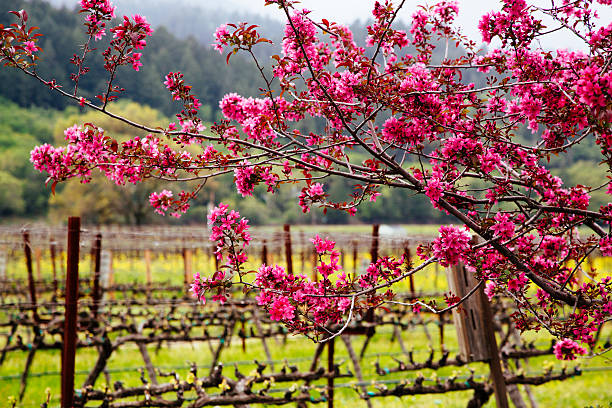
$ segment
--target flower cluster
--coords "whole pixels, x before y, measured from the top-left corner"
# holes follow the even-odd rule
[[[248,222],[245,218],[241,218],[239,213],[233,210],[228,211],[228,206],[222,203],[217,207],[213,208],[208,217],[208,223],[210,230],[210,240],[216,243],[216,256],[221,261],[227,261],[209,277],[203,277],[198,273],[194,275],[194,280],[191,286],[192,294],[205,304],[207,292],[213,291],[217,292],[212,297],[212,301],[217,301],[223,304],[230,295],[228,290],[232,285],[232,280],[234,276],[242,274],[242,266],[247,260],[245,249],[251,241]]]
[[[179,72],[171,72],[165,76],[164,84],[171,94],[174,101],[182,101],[183,105],[181,112],[176,115],[182,128],[182,132],[195,133],[201,132],[206,129],[202,124],[201,120],[198,116],[198,112],[202,105],[200,101],[196,96],[192,94],[192,86],[186,84],[183,78],[183,74]],[[185,144],[189,144],[199,140],[188,137],[180,137],[176,139]],[[170,131],[176,130],[169,127]]]
[[[323,189],[323,185],[319,183],[314,183],[309,186],[303,188],[299,196],[299,204],[302,209],[303,213],[308,213],[312,204],[319,202],[325,199],[326,195]]]
[[[269,311],[271,319],[281,321],[292,331],[322,333],[324,327],[340,323],[351,314],[363,313],[369,308],[392,298],[394,293],[389,290],[379,295],[376,291],[377,286],[401,275],[404,259],[396,260],[387,257],[380,259],[369,267],[367,271],[360,276],[357,283],[342,271],[338,262],[340,254],[335,248],[335,242],[317,235],[311,240],[318,256],[318,265],[313,273],[316,279],[312,280],[305,275],[288,274],[283,267],[276,265],[263,265],[258,269],[254,283],[261,290],[257,296],[258,303]],[[349,295],[355,283],[368,290],[363,299],[358,301]],[[318,281],[319,273],[324,278]]]
[[[469,243],[471,239],[471,235],[467,229],[468,228],[460,228],[453,226],[441,226],[439,229],[439,235],[433,242],[431,246],[431,251],[434,256],[439,259],[440,264],[444,266],[454,265],[461,261],[466,259],[465,255],[469,249]],[[422,258],[426,259],[422,248],[419,252]]]
[[[85,25],[88,27],[87,34],[96,40],[99,40],[106,35],[106,22],[115,17],[116,7],[108,0],[80,0],[81,12],[87,13],[85,20]]]
[[[6,27],[0,23],[0,61],[7,66],[27,68],[34,66],[39,57],[36,53],[42,49],[37,45],[38,39],[42,34],[36,32],[38,27],[28,27],[27,23],[29,18],[28,13],[24,10],[12,11],[9,12],[17,17],[19,22]]]
[[[165,215],[165,211],[171,206],[171,201],[174,194],[170,191],[165,189],[158,193],[154,192],[150,194],[149,199],[151,205],[155,208],[155,212],[162,215]]]
[[[570,339],[564,339],[557,342],[554,347],[554,353],[556,358],[560,360],[575,360],[577,357],[577,355],[586,355],[586,349],[580,346],[574,341]]]
[[[540,20],[536,19],[530,12],[530,8],[524,0],[503,0],[503,7],[501,12],[494,12],[484,15],[480,21],[479,26],[482,36],[484,42],[490,43],[494,37],[499,37],[504,45],[509,44],[517,47],[524,46],[528,46],[538,32],[543,26]]]

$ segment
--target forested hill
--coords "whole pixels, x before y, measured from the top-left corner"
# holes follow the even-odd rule
[[[279,20],[269,18],[261,15],[241,12],[240,2],[245,0],[239,0],[235,2],[223,0],[223,9],[217,2],[200,0],[112,0],[113,4],[117,7],[117,14],[126,15],[138,14],[145,15],[150,23],[155,27],[164,26],[173,34],[182,39],[194,37],[203,44],[210,44],[216,29],[219,25],[229,22],[247,22],[258,25],[263,35],[277,43],[281,36],[284,24]],[[77,4],[77,0],[47,0],[55,6],[65,6],[71,8]],[[259,50],[263,53],[271,47],[258,47],[256,51]],[[279,16],[283,12],[279,11]]]
[[[136,72],[130,67],[122,67],[117,84],[127,89],[123,97],[152,106],[169,115],[177,111],[163,84],[163,78],[169,71],[181,71],[193,86],[195,94],[199,96],[204,106],[204,119],[215,119],[219,101],[225,93],[232,91],[248,95],[257,94],[257,85],[261,82],[252,62],[238,55],[232,58],[232,62],[228,67],[224,57],[212,48],[209,40],[207,44],[193,37],[180,39],[162,26],[154,25],[155,34],[147,39],[148,44],[143,52],[141,72]],[[75,71],[69,60],[85,39],[83,22],[83,16],[66,7],[58,8],[42,0],[0,0],[0,23],[6,25],[14,22],[12,15],[8,14],[9,10],[26,9],[30,16],[29,24],[38,26],[42,35],[39,45],[43,48],[39,69],[43,77],[55,79],[66,88],[71,89],[70,73]],[[0,83],[12,85],[0,87],[0,95],[22,106],[35,106],[62,109],[67,105],[68,101],[50,92],[41,92],[40,84],[36,84],[34,80],[12,70],[0,69]],[[80,88],[91,100],[105,88],[107,75],[103,68],[102,59],[98,52],[89,54],[87,66],[92,70],[81,80]],[[108,36],[95,44],[100,50],[105,49],[109,40]],[[182,21],[175,26],[186,27]]]

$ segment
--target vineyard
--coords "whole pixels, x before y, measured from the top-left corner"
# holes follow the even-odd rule
[[[434,263],[399,285],[396,301],[352,320],[338,336],[320,344],[290,333],[267,314],[249,294],[237,293],[224,305],[213,302],[202,305],[191,298],[188,290],[194,272],[209,274],[219,267],[205,227],[123,229],[119,228],[80,229],[66,241],[67,228],[32,227],[28,230],[0,229],[0,389],[11,405],[22,407],[47,406],[73,405],[80,407],[178,407],[284,405],[305,406],[427,406],[470,407],[493,406],[500,390],[517,407],[562,405],[579,407],[600,404],[612,399],[612,392],[605,387],[610,370],[606,357],[596,355],[610,344],[610,328],[601,330],[590,356],[573,364],[553,363],[553,341],[543,333],[521,337],[509,320],[514,308],[510,299],[497,299],[490,305],[479,291],[458,312],[434,313],[425,308],[416,314],[410,300],[420,297],[436,298],[441,304],[454,274]],[[342,250],[341,262],[345,271],[358,275],[372,260],[384,255],[414,254],[417,244],[428,241],[428,236],[409,236],[397,230],[384,231],[377,226],[370,228],[328,232]],[[291,272],[312,275],[317,258],[306,231],[286,225],[282,230],[264,229],[254,232],[249,254],[253,270],[261,263],[285,265]],[[485,326],[478,327],[473,312],[482,309]],[[593,257],[590,261],[606,269],[609,259]],[[72,326],[75,341],[63,340]],[[70,358],[77,363],[70,370]]]

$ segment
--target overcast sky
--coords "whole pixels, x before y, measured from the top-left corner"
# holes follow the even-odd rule
[[[373,0],[302,0],[299,8],[306,8],[313,11],[312,16],[317,19],[325,18],[347,24],[357,19],[367,19],[372,17],[371,12],[374,2]],[[487,12],[501,8],[499,1],[473,0],[459,0],[459,14],[457,21],[462,28],[464,34],[478,43],[482,40],[477,27],[481,16]],[[282,18],[283,14],[278,8],[271,6],[264,6],[264,0],[232,0],[224,6],[221,2],[220,7],[227,7],[230,3],[232,8],[246,10],[263,14],[271,17]],[[558,48],[562,47],[575,48],[582,48],[580,42],[568,35],[556,35],[543,42],[543,46],[549,48]],[[435,4],[437,0],[425,2],[420,0],[408,0],[398,16],[407,22],[419,3]],[[612,7],[599,7],[601,21],[607,25],[612,19]],[[537,1],[528,1],[529,4],[535,4],[543,6],[550,6],[550,1],[539,0]],[[207,3],[208,7],[212,7],[212,3]],[[400,2],[396,0],[395,5]]]

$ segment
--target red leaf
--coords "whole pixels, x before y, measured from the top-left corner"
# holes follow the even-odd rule
[[[52,185],[51,188],[52,195],[55,196],[55,192],[56,186],[58,182],[59,181],[55,180]]]

